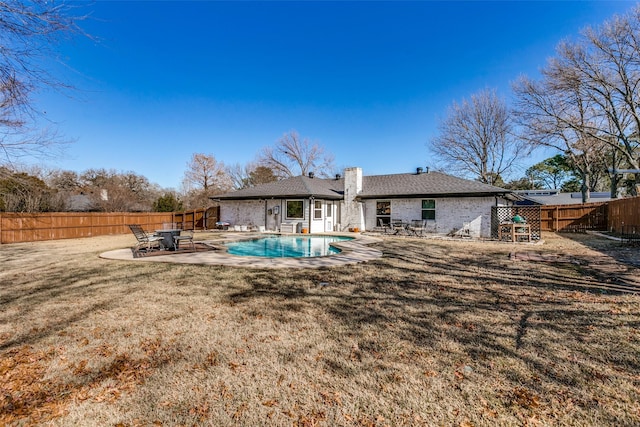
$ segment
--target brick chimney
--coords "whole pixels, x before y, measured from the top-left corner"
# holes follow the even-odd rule
[[[355,199],[362,192],[362,168],[354,167],[344,169],[344,208],[342,209],[341,222],[342,229],[357,228],[364,231],[364,213],[363,204]]]

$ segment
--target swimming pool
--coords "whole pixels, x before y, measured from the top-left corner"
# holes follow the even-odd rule
[[[273,235],[256,239],[225,243],[230,254],[244,256],[271,257],[315,257],[329,255],[338,253],[341,251],[330,244],[334,242],[352,240],[352,237],[340,236],[287,236]]]

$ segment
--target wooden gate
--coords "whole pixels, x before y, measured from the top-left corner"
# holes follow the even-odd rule
[[[548,231],[583,232],[587,230],[607,230],[608,213],[607,202],[601,202],[599,203],[593,203],[574,205],[541,206],[541,230]]]

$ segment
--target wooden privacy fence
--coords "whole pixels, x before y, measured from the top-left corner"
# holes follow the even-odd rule
[[[534,208],[539,210],[539,215],[532,211],[525,211],[526,207],[505,207],[495,208],[491,220],[498,222],[510,217],[514,212],[518,211],[526,217],[528,222],[539,221],[539,231],[570,231],[577,232],[589,230],[612,231],[622,233],[623,227],[632,226],[640,227],[640,197],[634,197],[604,202],[581,204],[557,205],[545,205]],[[497,225],[492,223],[493,234],[497,234]],[[532,227],[532,236],[536,235]]]
[[[541,213],[540,218],[542,231],[574,231],[597,230],[607,230],[608,226],[608,210],[607,208],[608,202],[600,202],[575,205],[549,205],[541,206]]]
[[[635,197],[611,201],[608,205],[608,230],[614,232],[623,233],[625,232],[624,228],[630,226],[635,226],[640,227],[640,197]]]
[[[214,228],[218,220],[219,208],[212,208],[170,213],[126,213],[122,212],[106,213],[70,213],[66,212],[29,214],[23,213],[0,213],[0,244],[48,240],[76,238],[130,233],[127,224],[139,224],[147,231],[166,228],[167,226],[188,229],[198,230]]]

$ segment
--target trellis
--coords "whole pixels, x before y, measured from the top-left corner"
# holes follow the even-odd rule
[[[492,238],[497,239],[499,226],[501,223],[510,221],[517,214],[524,218],[530,226],[532,240],[541,240],[541,210],[540,206],[492,206],[491,225],[491,234]]]

